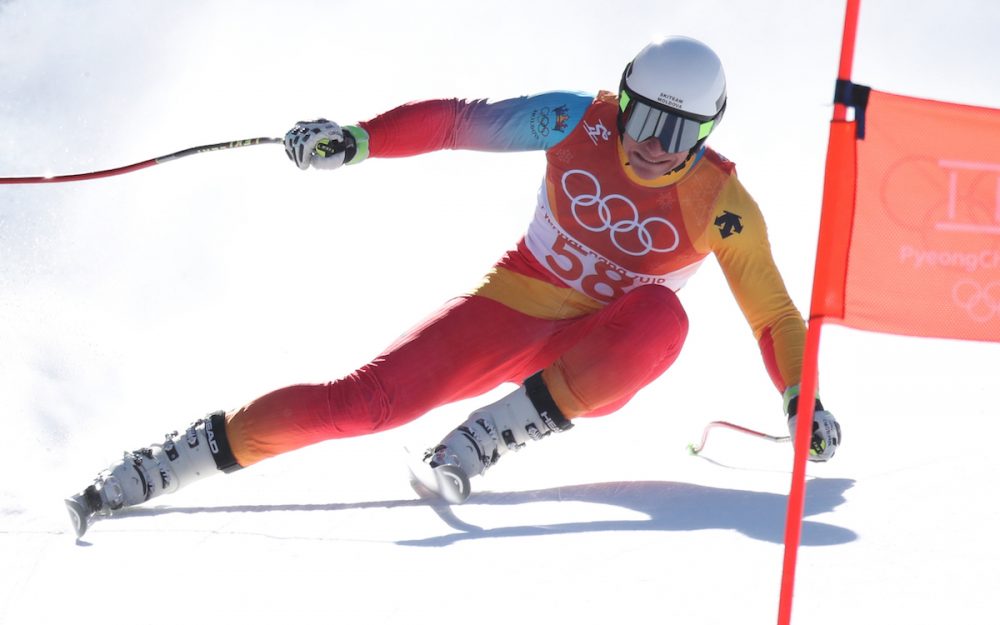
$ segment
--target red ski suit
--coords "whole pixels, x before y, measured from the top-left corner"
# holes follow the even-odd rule
[[[675,362],[687,334],[688,320],[676,293],[710,252],[715,254],[759,344],[768,370],[779,392],[799,382],[805,324],[789,297],[771,256],[765,225],[757,205],[737,180],[734,165],[708,148],[689,160],[684,169],[652,182],[636,177],[626,162],[616,124],[618,98],[604,91],[596,97],[557,92],[491,103],[486,101],[440,100],[410,103],[359,125],[369,135],[369,157],[407,156],[442,149],[516,150],[545,149],[548,163],[534,218],[524,238],[495,265],[475,292],[456,298],[355,372],[326,384],[296,385],[274,391],[227,415],[227,436],[240,466],[320,441],[367,434],[403,425],[441,405],[486,393],[504,382],[519,383],[539,370],[554,400],[567,417],[606,415],[616,410]]]

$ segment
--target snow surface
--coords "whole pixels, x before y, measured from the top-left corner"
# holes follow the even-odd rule
[[[675,367],[620,412],[504,459],[465,506],[449,508],[420,499],[408,485],[401,448],[429,446],[490,396],[443,408],[400,430],[362,439],[324,443],[200,485],[95,527],[76,542],[60,503],[124,450],[144,445],[214,409],[233,407],[287,383],[335,378],[349,372],[446,299],[469,288],[527,226],[543,162],[542,154],[443,153],[369,163],[334,173],[297,171],[275,145],[191,157],[125,176],[81,183],[0,188],[0,622],[15,624],[92,620],[204,623],[508,623],[512,622],[771,623],[776,617],[791,448],[729,432],[714,432],[703,458],[684,453],[709,421],[724,418],[781,435],[780,401],[764,373],[755,345],[714,263],[709,262],[681,294],[693,323],[688,345]],[[841,1],[563,2],[295,2],[7,0],[0,2],[0,176],[86,171],[128,164],[195,145],[261,135],[280,136],[297,120],[325,116],[349,124],[410,100],[438,96],[505,97],[553,89],[615,89],[623,65],[648,40],[671,32],[696,36],[714,45],[728,66],[731,106],[712,144],[739,164],[741,178],[765,210],[777,261],[800,308],[808,306],[827,129],[843,12]],[[890,337],[825,328],[821,362],[824,401],[844,425],[845,446],[829,465],[811,466],[793,621],[800,624],[995,622],[994,594],[1000,583],[996,477],[997,345]],[[887,0],[863,6],[854,79],[891,92],[1000,107],[1000,83],[993,79],[1000,5],[982,0],[939,3]]]

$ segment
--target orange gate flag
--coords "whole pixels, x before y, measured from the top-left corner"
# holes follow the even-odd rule
[[[1000,342],[1000,110],[892,95],[842,80],[838,82],[837,99],[855,110],[854,119],[832,121],[815,273],[811,316],[858,329],[904,335]]]

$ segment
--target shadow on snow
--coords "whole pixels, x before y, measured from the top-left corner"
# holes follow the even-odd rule
[[[347,503],[261,505],[199,507],[174,507],[138,508],[121,513],[122,517],[154,516],[164,514],[287,512],[333,512],[346,510],[430,507],[454,532],[427,538],[395,541],[400,545],[440,547],[467,540],[616,531],[689,531],[711,529],[729,529],[737,531],[752,539],[779,544],[783,543],[787,496],[782,494],[719,488],[677,482],[640,481],[585,484],[518,492],[482,492],[474,494],[465,505],[490,506],[510,506],[548,502],[578,502],[617,506],[644,515],[645,519],[578,521],[541,525],[534,524],[492,528],[483,528],[461,520],[461,506],[452,506],[416,488],[423,498]],[[838,545],[856,540],[857,534],[849,529],[821,522],[810,521],[807,517],[830,512],[845,501],[844,493],[855,484],[853,480],[813,478],[808,484],[801,544],[808,546]]]

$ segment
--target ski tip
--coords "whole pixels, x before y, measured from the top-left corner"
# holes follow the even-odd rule
[[[82,537],[86,532],[88,528],[88,521],[91,515],[84,505],[73,496],[64,500],[66,505],[75,534],[78,539]]]
[[[421,494],[432,494],[450,504],[462,504],[469,498],[471,491],[469,477],[460,467],[453,465],[439,465],[433,468],[426,460],[429,456],[429,451],[422,454],[413,454],[409,449],[404,447],[407,456],[411,482],[415,487],[419,485]]]
[[[101,497],[95,485],[90,485],[81,492],[64,500],[75,533],[78,539],[84,535],[96,516],[102,510]]]
[[[452,504],[460,504],[465,502],[468,498],[471,492],[470,484],[468,476],[460,468],[450,465],[441,465],[434,468],[434,473],[437,485],[437,491],[440,496],[448,502]]]

